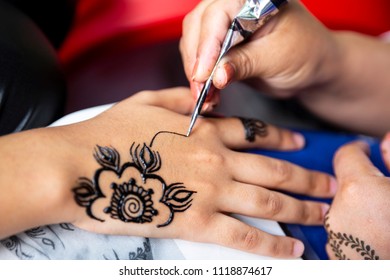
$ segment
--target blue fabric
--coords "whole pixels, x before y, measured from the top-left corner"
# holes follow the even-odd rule
[[[283,152],[259,150],[250,150],[250,152],[286,160],[306,168],[325,172],[333,175],[333,169],[332,162],[334,154],[339,147],[348,142],[361,139],[359,136],[348,134],[340,134],[327,132],[309,131],[299,131],[305,136],[306,142],[305,148],[299,151],[289,152]],[[326,232],[322,226],[311,226],[289,225],[292,227],[300,229],[306,239],[303,243],[309,244],[311,246],[310,250],[314,250],[319,259],[328,259],[325,249],[325,246],[327,238]],[[389,174],[383,162],[380,151],[379,140],[370,138],[363,138],[370,144],[371,152],[370,157],[375,166],[388,176]],[[315,199],[302,196],[295,196],[300,198],[326,201],[330,203],[332,201],[328,199]],[[298,237],[302,238],[302,236],[295,236]]]

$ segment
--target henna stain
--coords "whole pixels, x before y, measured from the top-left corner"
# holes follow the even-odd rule
[[[328,234],[328,243],[332,250],[336,258],[340,260],[351,260],[343,251],[343,247],[350,248],[358,253],[366,260],[379,260],[379,256],[376,253],[372,246],[366,244],[366,242],[350,234],[338,232],[334,232],[334,231],[330,229],[329,216],[329,210],[325,217],[325,228]]]
[[[238,117],[238,118],[242,123],[244,127],[245,133],[245,139],[250,142],[254,142],[255,140],[256,135],[262,137],[264,137],[268,135],[267,127],[266,123],[260,120],[248,118]]]
[[[186,135],[174,132],[166,131],[160,131],[153,136],[149,146],[145,142],[143,145],[133,142],[129,152],[131,160],[121,165],[119,152],[114,147],[104,147],[97,145],[93,156],[101,167],[96,170],[92,180],[84,177],[79,178],[77,186],[72,189],[76,203],[80,206],[86,208],[86,214],[93,219],[104,222],[104,220],[96,216],[92,211],[92,207],[95,201],[106,196],[101,190],[100,181],[100,176],[105,172],[113,172],[119,179],[127,168],[135,168],[139,173],[144,185],[150,180],[157,180],[161,185],[162,191],[162,195],[159,202],[166,206],[170,211],[169,216],[164,223],[157,225],[157,227],[165,227],[173,221],[175,212],[183,212],[191,207],[195,191],[187,190],[183,183],[175,183],[168,185],[163,178],[155,173],[161,169],[162,160],[158,151],[151,150],[156,138],[159,134],[166,133],[187,137]],[[137,185],[135,178],[130,178],[122,184],[111,183],[111,189],[113,190],[109,206],[102,211],[106,214],[109,214],[111,218],[120,220],[124,222],[141,223],[149,223],[153,221],[153,217],[159,214],[157,210],[153,208],[153,198],[154,192],[151,188],[147,190],[142,186]]]

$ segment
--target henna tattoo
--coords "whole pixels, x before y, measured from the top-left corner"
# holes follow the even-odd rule
[[[161,159],[159,154],[160,153],[152,151],[145,143],[139,153],[138,149],[140,145],[137,145],[134,151],[133,150],[135,143],[133,143],[130,148],[130,154],[135,165],[135,166],[141,174],[142,179],[145,184],[146,176],[146,174],[151,173],[153,173],[159,170],[161,166]]]
[[[330,247],[336,258],[340,260],[349,260],[348,256],[344,252],[342,247],[350,248],[357,252],[362,257],[366,260],[379,260],[379,257],[371,246],[366,244],[365,241],[361,240],[353,235],[339,232],[335,232],[330,228],[329,217],[329,211],[325,217],[325,228],[328,234],[328,243]]]
[[[163,193],[163,196],[160,201],[167,206],[170,210],[170,215],[167,221],[163,224],[157,227],[163,227],[171,223],[174,217],[174,212],[183,212],[189,208],[192,204],[193,199],[191,198],[194,191],[186,190],[185,186],[181,183],[174,183],[167,187]]]
[[[260,120],[247,118],[239,117],[238,116],[239,119],[242,123],[244,127],[245,133],[245,139],[250,142],[254,142],[255,140],[256,135],[261,136],[259,137],[264,137],[268,135],[267,126],[267,124]]]
[[[156,133],[153,137],[150,143],[150,147],[152,147],[155,140],[157,136],[164,133],[168,134],[179,135],[177,136],[189,137],[185,134],[177,133],[178,132],[164,131],[160,131]]]
[[[164,223],[157,225],[157,227],[164,227],[168,225],[173,221],[174,213],[186,211],[192,204],[194,191],[187,190],[183,183],[175,183],[168,185],[163,178],[155,173],[161,169],[162,161],[159,152],[152,150],[152,146],[156,138],[159,134],[166,133],[178,135],[186,137],[186,135],[167,131],[160,131],[155,134],[149,145],[143,142],[143,145],[133,142],[129,152],[131,161],[121,164],[119,152],[114,148],[97,146],[95,149],[94,158],[101,167],[97,169],[92,180],[84,177],[80,178],[76,187],[72,189],[76,203],[80,206],[86,208],[86,212],[88,216],[103,223],[104,220],[96,216],[92,211],[92,207],[95,201],[106,196],[102,191],[100,179],[102,174],[112,172],[115,174],[118,179],[122,179],[125,170],[132,168],[138,171],[144,185],[150,180],[156,180],[160,183],[162,190],[162,195],[159,202],[166,206],[170,211],[169,216]],[[110,205],[103,210],[104,213],[109,214],[111,218],[120,220],[124,222],[141,223],[152,223],[153,217],[158,215],[158,211],[153,206],[153,189],[147,189],[143,186],[137,185],[135,178],[131,177],[126,179],[123,183],[118,184],[113,182],[111,184],[112,193]]]
[[[143,223],[152,221],[152,217],[158,214],[158,211],[153,208],[153,202],[150,196],[154,193],[152,189],[150,189],[147,191],[143,188],[136,185],[136,182],[132,177],[129,182],[118,186],[117,184],[113,183],[111,186],[114,191],[111,201],[111,206],[106,208],[104,211],[106,213],[110,213],[112,218],[121,220],[125,222]]]

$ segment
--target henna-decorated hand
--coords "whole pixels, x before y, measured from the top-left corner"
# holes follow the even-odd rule
[[[302,148],[304,141],[302,137],[289,131],[271,126],[265,126],[262,122],[235,118],[217,119],[198,119],[190,138],[179,134],[187,131],[189,123],[188,114],[192,112],[194,104],[189,89],[179,88],[138,94],[120,103],[93,119],[67,126],[42,129],[10,136],[8,150],[1,150],[6,140],[0,146],[0,151],[7,159],[3,162],[21,161],[19,169],[8,182],[0,181],[2,186],[17,186],[11,190],[23,189],[18,194],[21,201],[23,196],[30,197],[34,194],[28,203],[19,203],[13,208],[7,204],[10,200],[0,200],[0,207],[8,207],[7,211],[14,216],[9,221],[24,221],[30,227],[47,223],[70,222],[81,228],[99,233],[143,236],[161,238],[177,238],[195,241],[216,243],[254,253],[285,258],[301,256],[303,249],[302,242],[289,237],[272,236],[233,218],[228,214],[239,214],[285,222],[308,224],[322,224],[328,205],[316,202],[300,201],[278,191],[286,191],[329,198],[335,191],[335,184],[329,175],[318,172],[311,172],[287,162],[266,157],[237,151],[241,149],[257,147],[268,149],[291,150]],[[22,225],[5,229],[0,222],[0,236],[24,229]],[[26,147],[26,139],[35,145]],[[30,153],[28,157],[22,157],[23,153]],[[29,192],[24,187],[28,182]]]
[[[326,247],[328,254],[331,259],[390,259],[390,226],[389,222],[390,218],[390,179],[386,177],[372,164],[367,156],[369,149],[366,143],[360,142],[356,142],[343,146],[336,154],[334,160],[334,166],[337,179],[339,184],[339,188],[333,202],[330,210],[325,219],[325,226],[328,233],[328,242]],[[382,145],[383,149],[387,154],[384,153],[384,158],[388,166],[390,166],[389,148],[389,144],[383,145],[390,142],[385,140]]]

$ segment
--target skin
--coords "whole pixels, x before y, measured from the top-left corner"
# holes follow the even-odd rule
[[[386,120],[390,119],[390,112],[387,107],[390,101],[389,89],[390,81],[386,76],[390,67],[390,44],[365,35],[346,31],[333,32],[329,30],[313,16],[297,1],[290,1],[280,13],[254,34],[247,43],[234,47],[219,64],[213,80],[216,89],[212,92],[205,110],[211,110],[219,101],[219,91],[233,81],[247,81],[262,92],[278,98],[297,98],[306,108],[329,122],[352,131],[380,136],[390,129],[390,124]],[[183,35],[179,44],[186,75],[190,83],[194,98],[198,95],[203,84],[210,74],[219,53],[221,44],[232,20],[244,3],[244,0],[204,0],[186,16],[183,23]],[[364,107],[364,114],[360,113]]]
[[[165,223],[169,214],[169,208],[157,200],[161,197],[161,187],[147,181],[144,185],[139,177],[122,175],[125,180],[134,177],[145,190],[153,189],[153,207],[159,214],[152,217],[152,221],[143,223],[127,223],[104,212],[111,200],[113,176],[102,176],[99,182],[102,191],[107,196],[92,203],[92,213],[105,222],[92,218],[87,213],[85,207],[81,207],[76,203],[73,191],[82,177],[91,179],[100,167],[93,154],[97,145],[116,148],[122,163],[131,160],[129,150],[132,143],[148,143],[157,132],[163,130],[185,133],[189,123],[189,117],[185,115],[192,111],[194,104],[189,89],[178,88],[152,92],[143,92],[121,102],[95,118],[68,126],[37,129],[6,136],[0,138],[0,153],[2,157],[0,164],[0,191],[0,210],[8,219],[0,219],[0,239],[36,226],[64,222],[69,222],[85,230],[108,234],[132,235],[161,238],[177,238],[195,241],[215,243],[253,253],[283,258],[299,257],[303,251],[303,243],[293,238],[270,235],[233,218],[229,214],[234,213],[286,222],[314,225],[322,224],[329,206],[321,203],[296,200],[277,191],[281,190],[321,197],[332,197],[337,189],[333,178],[325,174],[306,170],[286,162],[262,156],[238,152],[239,149],[258,147],[267,149],[288,150],[300,149],[304,144],[303,139],[289,131],[269,125],[267,137],[255,137],[255,142],[247,142],[242,124],[239,119],[199,119],[190,138],[169,134],[161,134],[155,138],[152,148],[158,151],[161,158],[161,167],[156,173],[168,183],[182,182],[188,190],[193,191],[191,207],[182,212],[177,212],[169,225],[158,228],[157,225]]]
[[[367,144],[362,142],[357,142],[346,145],[339,149],[334,158],[334,167],[339,185],[339,189],[335,197],[328,215],[326,226],[329,234],[330,229],[335,233],[345,233],[359,239],[360,241],[364,241],[365,245],[369,245],[371,250],[375,250],[375,255],[380,259],[390,259],[390,252],[388,249],[390,245],[390,224],[384,221],[389,221],[390,217],[389,205],[390,191],[390,182],[389,178],[383,175],[370,161],[368,157],[369,150]],[[363,255],[354,248],[343,245],[341,248],[346,258],[353,259],[363,259],[369,255]],[[383,157],[388,167],[390,167],[390,156],[388,147],[390,142],[390,135],[388,134],[382,143]],[[332,240],[329,240],[326,249],[330,258],[335,259],[340,258],[331,247]]]
[[[214,78],[214,87],[205,110],[210,111],[219,101],[219,91],[234,81],[245,81],[265,93],[277,98],[295,98],[315,114],[332,123],[348,130],[375,136],[383,136],[390,128],[390,111],[387,107],[390,101],[390,80],[387,76],[390,69],[390,44],[362,34],[346,31],[330,31],[306,10],[299,2],[291,0],[277,16],[273,18],[246,43],[233,48],[218,65]],[[380,258],[390,259],[388,250],[390,243],[389,229],[390,207],[389,179],[379,172],[367,159],[367,147],[362,143],[343,146],[335,157],[334,166],[339,186],[340,186],[328,216],[326,226],[329,232],[346,234],[365,241]],[[184,19],[180,48],[186,74],[191,86],[192,96],[197,97],[202,85],[209,75],[217,57],[228,26],[245,1],[204,0]],[[390,138],[388,134],[382,142],[383,156],[389,166],[390,159]],[[341,247],[347,256],[352,259],[364,257],[356,249]],[[328,242],[327,248],[330,258],[338,258]]]

